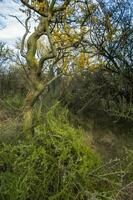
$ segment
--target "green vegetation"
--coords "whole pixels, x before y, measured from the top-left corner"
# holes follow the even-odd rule
[[[47,114],[45,118],[45,124],[38,125],[35,129],[35,136],[28,141],[24,139],[16,143],[18,144],[1,144],[0,151],[0,168],[1,172],[0,179],[0,200],[40,200],[47,199],[52,200],[65,199],[63,200],[72,199],[91,199],[95,196],[96,199],[114,199],[121,187],[132,179],[131,173],[133,168],[132,151],[128,153],[124,162],[120,162],[120,160],[115,160],[105,164],[102,163],[98,154],[91,148],[86,145],[83,135],[83,130],[73,128],[68,121],[67,115],[68,111],[64,109],[58,104],[55,104]]]
[[[0,88],[1,92],[0,99],[0,200],[133,200],[133,194],[133,92],[133,8],[131,0],[99,0],[95,1],[91,0],[48,0],[28,1],[23,0],[15,2],[25,17],[24,21],[15,16],[11,13],[10,17],[14,17],[25,29],[25,33],[21,40],[17,41],[13,51],[4,42],[0,42]],[[4,20],[7,16],[0,15]]]
[[[55,108],[48,112],[46,119],[47,121],[45,125],[37,125],[35,132],[35,137],[28,141],[21,141],[21,143],[16,145],[1,145],[1,150],[0,157],[1,161],[0,166],[2,171],[0,180],[1,184],[1,191],[0,200],[15,200],[19,199],[23,200],[32,199],[30,200],[53,199],[83,199],[90,193],[94,192],[96,183],[91,176],[92,171],[96,169],[100,165],[100,161],[98,156],[88,147],[84,143],[82,132],[80,130],[76,130],[72,127],[69,124],[66,120],[66,110],[59,112],[61,118],[57,118],[54,114]],[[57,107],[56,109],[56,110],[61,107]]]

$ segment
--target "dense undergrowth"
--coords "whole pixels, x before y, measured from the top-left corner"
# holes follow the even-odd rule
[[[73,128],[69,123],[67,117],[67,110],[62,108],[58,105],[56,105],[48,112],[45,118],[45,123],[38,125],[35,129],[35,136],[29,140],[21,140],[16,144],[7,144],[1,143],[0,150],[0,200],[42,200],[46,199],[55,200],[80,200],[91,199],[89,200],[98,199],[115,199],[116,195],[119,198],[121,194],[120,190],[125,185],[129,184],[132,180],[131,176],[132,166],[131,158],[126,157],[129,166],[122,165],[119,160],[112,161],[106,164],[102,164],[98,154],[85,144],[82,130]],[[131,151],[129,155],[133,155]]]
[[[132,4],[130,0],[118,1],[114,0],[108,1],[104,0],[100,1],[78,1],[74,0],[58,1],[53,0],[44,2],[40,1],[30,4],[33,1],[21,1],[28,8],[20,6],[22,12],[26,14],[25,24],[26,32],[21,42],[17,41],[13,51],[4,42],[0,41],[0,89],[1,93],[0,98],[0,200],[118,200],[133,200],[133,153],[132,146],[133,138],[132,134],[133,120],[133,41]],[[23,131],[23,120],[26,112],[28,116],[26,122],[32,121],[28,127],[32,127],[34,135],[27,139]],[[61,105],[57,103],[50,109],[55,101],[60,101]],[[2,22],[7,17],[5,13],[2,16]],[[68,111],[64,107],[68,107],[70,114],[68,118]],[[44,11],[46,15],[44,20],[42,13]],[[29,116],[33,108],[33,116]],[[31,22],[35,20],[36,24]],[[33,27],[38,24],[40,26]],[[36,12],[29,12],[33,10]]]

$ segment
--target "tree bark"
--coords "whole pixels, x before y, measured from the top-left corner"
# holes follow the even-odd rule
[[[39,96],[41,95],[45,88],[45,85],[44,85],[40,83],[38,83],[38,87],[35,89],[31,89],[28,94],[27,94],[24,102],[23,119],[23,131],[29,138],[29,136],[33,136],[34,134],[34,106],[36,102],[37,101]]]

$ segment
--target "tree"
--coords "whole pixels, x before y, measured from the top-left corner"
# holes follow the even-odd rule
[[[6,43],[2,42],[0,42],[0,70],[3,70],[4,65],[7,63],[7,60],[8,62],[11,57],[11,51],[6,45]]]
[[[21,0],[22,4],[26,6],[29,9],[25,12],[27,13],[27,18],[25,22],[26,31],[21,44],[21,55],[26,59],[25,69],[26,75],[26,79],[29,85],[28,92],[25,99],[24,106],[24,130],[29,136],[33,132],[32,127],[34,126],[33,119],[33,108],[38,98],[48,86],[60,76],[62,74],[56,72],[62,71],[65,64],[69,71],[73,64],[72,59],[78,57],[83,50],[82,46],[80,46],[81,42],[87,33],[87,31],[84,26],[85,19],[88,19],[92,13],[93,8],[90,13],[90,7],[91,1],[85,0],[81,1],[75,0],[69,1],[71,0],[57,1],[59,0],[45,1],[36,1],[32,2]],[[28,37],[29,29],[29,21],[32,15],[32,10],[39,15],[38,20],[39,23],[32,34]],[[45,43],[44,53],[43,51],[38,58],[37,56],[37,48],[38,42],[42,39]],[[51,77],[52,76],[44,78],[43,69],[48,67],[52,72],[53,70],[52,80]],[[27,50],[25,52],[25,46]],[[27,35],[28,39],[26,40]],[[79,49],[78,51],[77,46]]]
[[[103,73],[105,78],[109,84],[107,86],[108,93],[104,93],[104,98],[108,101],[112,101],[116,104],[115,109],[119,107],[120,114],[118,111],[118,116],[126,116],[125,114],[129,114],[132,115],[133,93],[133,41],[132,43],[133,37],[133,17],[132,13],[133,13],[132,1],[128,0],[121,1],[117,0],[117,1],[113,0],[109,1],[101,0],[97,0],[97,8],[93,14],[92,14],[90,19],[85,21],[85,25],[89,28],[88,36],[82,41],[82,45],[84,45],[85,51],[92,59],[95,63],[99,63],[99,68]],[[126,107],[124,115],[122,112],[123,107]]]
[[[132,3],[130,0],[118,1],[114,1],[114,0],[107,2],[102,0],[98,0],[99,4],[98,3],[98,8],[89,21],[86,21],[86,26],[90,26],[90,31],[88,37],[84,42],[89,45],[86,47],[86,51],[88,51],[87,48],[91,48],[96,49],[92,52],[94,52],[94,56],[98,56],[96,57],[101,60],[104,61],[104,69],[105,69],[111,73],[116,73],[114,74],[122,75],[124,81],[126,79],[129,84],[131,85],[133,84],[132,79],[133,81],[133,69],[132,65],[133,61],[132,59],[133,55],[133,47],[132,43],[133,33],[133,22],[132,24],[133,16]]]
[[[7,73],[9,69],[9,61],[10,61],[12,56],[12,52],[6,45],[6,43],[2,42],[0,42],[0,85],[1,95],[3,95],[7,89],[7,79],[8,75],[7,74],[9,73]]]

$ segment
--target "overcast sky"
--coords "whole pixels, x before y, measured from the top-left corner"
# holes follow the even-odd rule
[[[13,15],[18,16],[20,20],[23,20],[24,18],[24,14],[19,10],[20,4],[21,3],[17,4],[11,0],[4,0],[2,1],[0,0],[0,41],[2,41],[6,42],[10,45],[15,43],[15,41],[17,38],[21,38],[23,35],[25,30],[23,26],[14,18],[9,16],[9,15]]]

